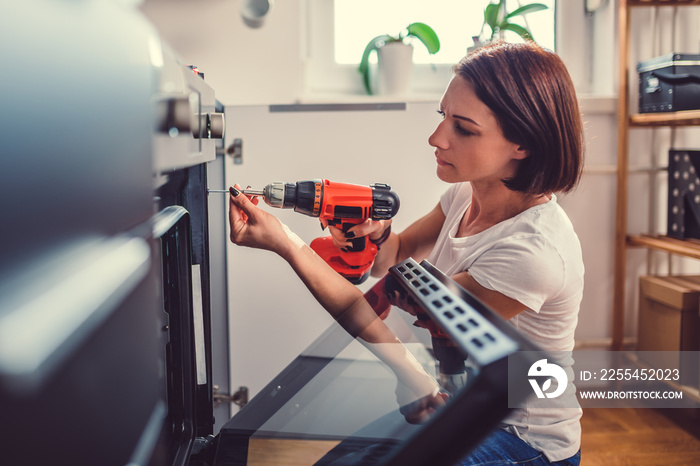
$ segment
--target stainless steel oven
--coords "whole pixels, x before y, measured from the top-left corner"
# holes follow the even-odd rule
[[[223,108],[199,69],[179,60],[140,13],[126,2],[28,0],[0,7],[2,43],[17,43],[17,47],[3,48],[2,57],[16,69],[3,74],[0,176],[2,222],[0,241],[0,464],[57,465],[194,464],[198,452],[207,450],[214,433],[213,384],[228,388],[228,347],[211,325],[226,329],[225,264],[217,263],[212,288],[207,174],[223,144]],[[227,403],[216,409],[219,425],[231,417]],[[214,235],[218,255],[224,256],[223,229]]]

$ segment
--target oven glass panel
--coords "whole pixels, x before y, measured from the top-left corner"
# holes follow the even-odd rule
[[[504,384],[507,377],[506,357],[523,346],[516,335],[501,333],[499,346],[491,348],[488,354],[471,355],[429,317],[429,311],[417,298],[421,293],[410,294],[389,275],[377,283],[365,296],[337,318],[336,322],[226,424],[221,430],[216,464],[315,465],[356,464],[360,465],[387,464],[407,445],[435,432],[436,424],[443,430],[452,427],[443,415],[447,410],[464,409],[471,396],[478,404],[461,412],[471,413],[482,428],[472,434],[461,431],[463,448],[474,445],[508,413],[507,386],[491,387],[488,381],[499,377]],[[486,325],[491,325],[478,311],[441,287],[442,298],[463,310],[471,310]],[[493,334],[499,336],[499,324],[493,327]],[[398,464],[411,464],[402,459]],[[416,458],[416,465],[425,460]]]

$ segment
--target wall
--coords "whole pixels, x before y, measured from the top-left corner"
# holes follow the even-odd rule
[[[437,99],[410,103],[406,112],[352,112],[344,114],[270,114],[265,104],[293,103],[303,92],[304,62],[302,58],[305,36],[305,0],[278,0],[266,26],[258,30],[247,29],[240,19],[237,0],[164,1],[148,0],[141,7],[185,62],[196,64],[216,90],[218,99],[228,107],[228,137],[243,137],[245,164],[229,167],[227,180],[257,187],[275,179],[294,180],[315,177],[334,178],[350,182],[386,182],[393,185],[402,198],[403,209],[396,223],[399,229],[435,205],[444,185],[429,175],[434,173],[432,153],[426,139],[437,122],[435,114]],[[586,95],[581,96],[586,131],[587,165],[582,184],[575,192],[560,199],[581,238],[586,266],[586,285],[577,334],[578,341],[608,341],[611,325],[616,145],[616,106],[610,94],[616,87],[614,46],[615,12],[610,7],[568,28],[562,43],[567,63],[576,73]],[[232,386],[247,385],[253,394],[309,343],[330,322],[288,267],[270,253],[231,247],[228,252],[231,266],[231,320]],[[279,212],[279,217],[308,241],[322,234],[315,221],[298,215]],[[600,59],[591,63],[584,58],[601,47]],[[600,38],[591,43],[582,39],[594,30]],[[582,2],[565,1],[570,9],[582,8]],[[585,80],[586,74],[605,77]],[[629,327],[626,332],[633,336],[635,328]],[[404,162],[396,167],[397,156]],[[373,166],[371,174],[363,166]],[[417,185],[413,180],[428,180]]]
[[[411,103],[403,110],[342,111],[271,113],[267,106],[238,106],[228,109],[227,117],[230,133],[243,139],[244,164],[227,166],[227,183],[259,187],[276,180],[293,181],[318,178],[369,185],[378,182],[388,183],[400,195],[401,207],[394,221],[395,228],[399,231],[434,207],[446,185],[434,176],[434,155],[426,141],[437,118],[434,103]],[[246,384],[253,393],[259,389],[317,337],[333,320],[316,302],[287,264],[280,258],[268,252],[232,246],[227,253],[231,267],[230,293],[232,384]],[[262,207],[275,215],[308,244],[316,237],[328,235],[320,229],[318,220],[287,210]],[[370,279],[360,287],[366,291],[375,281]]]
[[[240,0],[147,0],[141,6],[141,10],[154,24],[165,39],[179,55],[184,63],[196,65],[205,75],[206,80],[215,88],[218,100],[227,104],[239,104],[282,103],[293,102],[301,92],[303,85],[303,65],[301,53],[303,13],[302,0],[277,0],[264,28],[252,29],[245,26],[239,12]]]

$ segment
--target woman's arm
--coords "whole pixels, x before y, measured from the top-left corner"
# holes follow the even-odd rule
[[[287,261],[315,298],[337,322],[343,326],[353,337],[357,337],[368,343],[397,343],[398,339],[377,315],[375,311],[365,300],[363,292],[340,275],[296,235],[271,214],[256,207],[255,203],[237,191],[230,196],[229,220],[231,228],[230,239],[234,244],[273,251]]]
[[[235,190],[230,197],[229,222],[231,227],[230,238],[233,244],[272,251],[280,256],[288,262],[306,286],[323,307],[336,319],[363,297],[362,292],[338,274],[319,256],[296,235],[292,232],[275,217],[267,212],[257,208],[253,202],[246,196]]]
[[[525,310],[527,307],[515,299],[510,298],[499,292],[486,288],[481,285],[467,272],[461,272],[450,277],[460,285],[485,304],[504,319],[508,320]]]
[[[376,258],[372,271],[372,276],[383,276],[391,266],[410,257],[418,261],[427,257],[434,246],[445,220],[445,216],[439,202],[434,209],[398,234],[392,232],[388,239],[382,246]]]

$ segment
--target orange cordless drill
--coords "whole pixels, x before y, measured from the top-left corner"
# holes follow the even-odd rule
[[[251,190],[241,190],[246,195],[261,195],[268,205],[278,208],[292,208],[297,212],[324,220],[346,232],[352,227],[368,219],[383,220],[393,218],[399,210],[400,200],[387,184],[376,184],[368,186],[340,183],[319,179],[315,180],[299,181],[295,183],[275,182],[269,184],[259,191]],[[314,239],[309,246],[319,255],[336,271],[354,284],[359,284],[365,281],[369,275],[377,253],[377,247],[365,237],[351,238],[352,246],[339,250],[333,243],[331,236]]]

